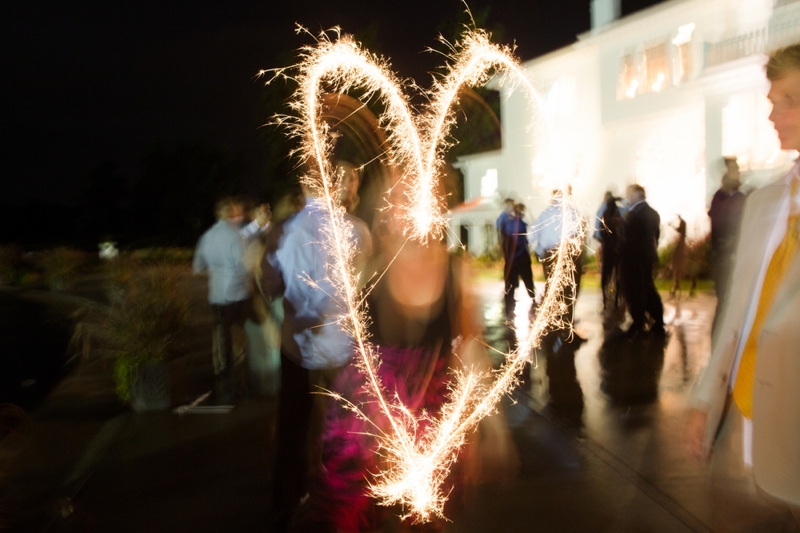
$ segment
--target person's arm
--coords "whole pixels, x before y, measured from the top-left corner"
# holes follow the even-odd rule
[[[660,215],[658,215],[658,213],[654,211],[655,215],[655,225],[654,223],[655,230],[655,234],[656,246],[658,246],[658,243],[660,239]]]
[[[257,220],[254,219],[248,224],[239,231],[241,235],[246,241],[256,236],[261,233],[262,229]]]
[[[271,212],[269,204],[265,204],[256,209],[254,219],[241,230],[242,237],[248,240],[266,233],[270,226]]]
[[[201,273],[207,270],[208,268],[207,262],[206,262],[204,257],[203,250],[204,237],[202,237],[198,243],[194,254],[193,261],[193,270],[195,274]]]
[[[281,238],[283,234],[284,224],[278,224],[277,226],[273,226],[266,235],[265,248],[261,263],[260,289],[265,297],[272,298],[282,295],[285,290],[285,285],[282,272],[277,259],[277,251]]]

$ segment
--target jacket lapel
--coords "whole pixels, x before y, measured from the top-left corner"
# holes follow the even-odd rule
[[[770,196],[763,202],[761,211],[758,215],[760,220],[764,221],[760,239],[761,245],[761,251],[757,256],[759,263],[768,253],[767,245],[771,239],[771,235],[775,225],[779,223],[778,218],[782,211],[782,205],[787,189],[782,179],[769,187]],[[793,261],[780,288],[764,325],[764,330],[769,329],[770,322],[781,315],[781,310],[800,288],[800,253]],[[754,292],[754,286],[749,292]]]
[[[763,197],[754,197],[750,199],[745,211],[750,211],[746,220],[742,223],[729,290],[730,295],[725,312],[725,322],[731,321],[736,332],[741,330],[755,292],[763,260],[766,254],[771,232],[776,222],[784,188],[779,182],[765,187],[761,192]],[[759,200],[758,204],[752,203]]]

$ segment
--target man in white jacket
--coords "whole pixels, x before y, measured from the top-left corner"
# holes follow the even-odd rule
[[[800,531],[800,327],[800,257],[797,253],[800,195],[797,191],[798,165],[785,177],[752,193],[746,203],[726,303],[716,329],[708,368],[693,390],[691,399],[693,406],[688,422],[687,432],[689,451],[695,456],[707,458],[713,454],[712,475],[718,531]],[[774,124],[783,149],[800,150],[800,44],[776,51],[768,61],[766,72],[771,85],[768,97],[774,106],[769,118]]]

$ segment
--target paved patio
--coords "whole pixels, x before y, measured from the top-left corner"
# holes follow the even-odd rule
[[[599,290],[585,289],[577,304],[577,330],[587,342],[567,344],[553,337],[544,343],[530,372],[504,409],[522,462],[519,474],[508,482],[483,484],[470,492],[463,511],[456,512],[446,530],[456,532],[525,531],[550,532],[667,532],[712,531],[706,467],[685,460],[681,447],[682,422],[687,395],[708,354],[710,326],[716,300],[709,294],[664,301],[670,334],[665,340],[647,338],[629,341],[603,331]],[[0,441],[0,523],[14,531],[97,531],[134,532],[269,531],[270,460],[273,451],[275,403],[273,398],[252,396],[239,400],[233,410],[198,414],[134,414],[115,400],[110,382],[91,370],[77,368],[60,383],[13,436]],[[486,341],[501,349],[514,341],[514,333],[501,322],[501,282],[480,280],[473,285],[486,319]],[[196,349],[177,365],[188,378],[173,396],[175,407],[198,397],[211,387],[210,356],[199,340]],[[205,319],[194,322],[195,334],[201,341],[211,328]]]

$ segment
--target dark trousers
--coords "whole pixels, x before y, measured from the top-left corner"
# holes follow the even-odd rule
[[[649,314],[654,323],[652,327],[663,328],[663,303],[654,283],[652,265],[645,262],[633,262],[632,264],[624,265],[622,274],[625,296],[630,314],[633,321],[629,331],[639,331],[644,330],[647,322],[646,316]]]
[[[249,300],[244,300],[223,305],[211,305],[215,318],[215,358],[214,365],[215,373],[219,374],[227,378],[232,376],[232,370],[234,365],[233,348],[233,336],[232,332],[234,327],[243,328],[246,317],[246,311]]]
[[[313,401],[312,396],[309,391],[309,371],[294,362],[282,352],[281,357],[281,383],[279,396],[277,438],[275,461],[275,472],[273,500],[274,511],[287,517],[294,509],[300,500],[307,492],[309,469],[309,447],[308,438]]]
[[[580,262],[580,256],[573,257],[574,265],[574,286],[568,283],[564,290],[564,297],[567,304],[567,308],[565,313],[561,319],[572,324],[574,319],[574,306],[579,294],[582,272],[582,266]],[[540,259],[543,269],[546,281],[546,291],[549,291],[551,286],[551,279],[553,275],[557,259],[557,248],[546,251]]]
[[[514,296],[515,290],[519,285],[520,278],[535,306],[535,289],[533,279],[531,260],[530,255],[524,254],[513,258],[510,262],[506,261],[504,296],[504,304],[505,312],[507,316],[512,312],[515,306],[515,301]]]
[[[603,296],[603,304],[604,309],[608,303],[607,298],[612,295],[609,285],[616,280],[618,269],[617,269],[619,260],[617,253],[613,246],[607,246],[604,243],[602,247],[601,268],[601,285]],[[613,287],[613,302],[615,308],[619,305],[619,284],[615,283]]]

